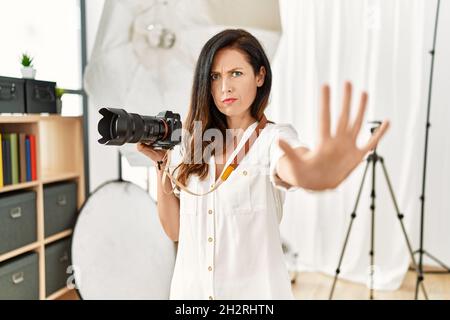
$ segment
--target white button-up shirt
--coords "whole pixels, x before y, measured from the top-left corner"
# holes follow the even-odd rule
[[[182,190],[179,194],[180,200],[180,224],[178,250],[170,291],[170,299],[293,299],[291,285],[282,249],[279,227],[286,190],[293,190],[276,176],[276,165],[283,153],[277,142],[280,137],[285,140],[293,147],[305,146],[298,138],[297,131],[290,125],[268,123],[237,168],[222,185],[210,194],[203,196],[193,196]],[[208,177],[202,181],[195,175],[190,176],[187,186],[192,192],[203,193],[211,189],[215,182],[215,160],[213,156],[210,160]],[[247,128],[237,148],[229,158],[224,168],[230,163],[257,125],[256,122]]]

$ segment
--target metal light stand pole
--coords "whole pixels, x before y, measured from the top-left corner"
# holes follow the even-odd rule
[[[419,260],[418,264],[419,272],[417,277],[415,294],[415,298],[418,299],[418,287],[422,284],[424,279],[423,274],[423,255],[425,255],[439,264],[439,265],[446,270],[427,272],[428,273],[438,273],[443,274],[450,273],[450,268],[437,258],[426,251],[423,246],[424,234],[424,221],[425,199],[426,170],[427,166],[428,145],[430,122],[430,114],[432,90],[432,85],[434,65],[435,51],[438,21],[439,14],[440,0],[437,1],[435,24],[434,29],[433,44],[432,48],[429,52],[431,56],[431,64],[429,82],[427,113],[425,136],[424,156],[422,180],[422,193],[420,197],[421,205],[420,239],[420,248],[413,253],[415,254],[419,254]]]

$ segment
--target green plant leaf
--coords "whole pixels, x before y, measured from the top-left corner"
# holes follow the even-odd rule
[[[65,92],[63,88],[57,88],[59,87],[55,88],[55,90],[57,98],[61,98],[62,96]]]
[[[33,57],[25,53],[23,53],[21,58],[21,62],[22,66],[27,67],[33,67],[32,61],[33,63]]]

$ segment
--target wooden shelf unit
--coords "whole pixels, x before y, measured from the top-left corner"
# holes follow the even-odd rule
[[[4,261],[28,252],[37,252],[39,256],[39,299],[44,300],[51,300],[67,293],[70,289],[62,288],[47,297],[45,287],[45,246],[55,241],[72,236],[72,230],[67,230],[45,238],[44,233],[44,198],[43,190],[45,184],[64,181],[77,181],[77,208],[80,209],[85,200],[85,179],[83,133],[83,117],[65,117],[58,115],[0,115],[0,133],[20,133],[35,134],[36,141],[37,180],[29,182],[5,186],[0,188],[0,195],[11,191],[26,190],[32,190],[36,192],[37,225],[37,241],[28,245],[0,255],[0,262]]]

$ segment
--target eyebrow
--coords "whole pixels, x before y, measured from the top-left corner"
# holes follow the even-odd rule
[[[231,69],[227,71],[227,73],[232,72],[238,70],[243,70],[245,69],[241,67],[237,67],[232,69]],[[221,72],[218,71],[211,71],[211,74],[214,74],[212,73],[217,74]]]

